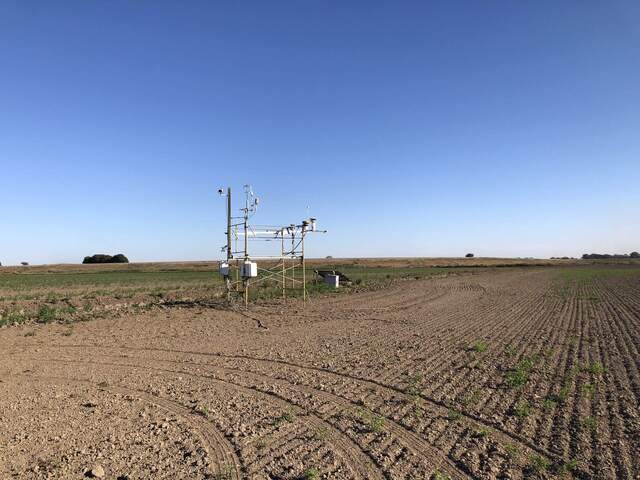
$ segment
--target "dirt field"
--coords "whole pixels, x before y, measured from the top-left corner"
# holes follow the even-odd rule
[[[435,275],[391,282],[388,288],[336,296],[314,297],[304,310],[298,301],[233,311],[214,308],[163,306],[75,323],[21,324],[0,329],[0,478],[80,478],[92,475],[112,479],[164,478],[257,479],[287,479],[564,478],[633,479],[640,476],[640,270],[638,266],[508,268]]]

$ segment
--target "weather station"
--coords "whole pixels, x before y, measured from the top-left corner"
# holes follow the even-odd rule
[[[287,290],[300,291],[305,305],[308,295],[306,281],[305,240],[307,235],[327,232],[318,230],[316,218],[310,217],[299,222],[286,225],[254,225],[249,222],[257,212],[260,201],[250,185],[244,185],[244,207],[239,209],[240,215],[234,216],[232,206],[232,188],[218,189],[218,194],[222,197],[226,197],[226,244],[221,249],[226,258],[219,263],[219,273],[224,279],[228,301],[242,297],[246,308],[249,303],[250,288],[272,283],[281,290],[282,299],[287,298]],[[250,248],[256,241],[266,244],[271,255],[251,255]]]

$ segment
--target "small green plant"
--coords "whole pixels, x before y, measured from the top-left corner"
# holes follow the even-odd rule
[[[330,435],[330,432],[328,427],[324,426],[320,426],[315,430],[314,435],[314,439],[318,440],[319,441],[324,441],[328,439]]]
[[[6,325],[8,326],[15,325],[19,325],[25,323],[29,319],[29,315],[23,310],[8,310],[0,312],[0,326]]]
[[[320,473],[318,469],[314,468],[308,468],[304,473],[302,477],[303,480],[318,480],[320,477]]]
[[[452,421],[456,421],[461,418],[461,413],[453,407],[449,407],[448,409],[447,418]]]
[[[423,414],[424,416],[424,411],[419,405],[415,404],[412,411],[414,416],[417,418],[422,418]]]
[[[440,472],[441,471],[436,470],[433,474],[431,478],[433,479],[431,480],[451,480],[451,478],[448,474]]]
[[[516,461],[519,457],[520,455],[520,451],[519,449],[516,445],[508,443],[504,445],[505,452],[508,459],[512,461]]]
[[[279,426],[285,423],[293,423],[295,420],[295,416],[294,414],[290,409],[282,414],[274,420],[274,424],[275,426]]]
[[[534,473],[540,473],[545,471],[549,469],[551,462],[545,457],[541,455],[537,454],[532,454],[529,459],[530,461],[529,465],[531,469]]]
[[[507,345],[504,350],[505,355],[510,358],[515,356],[517,352],[517,351],[516,347],[513,345]]]
[[[41,305],[38,311],[37,316],[37,323],[49,323],[54,321],[57,319],[58,313],[56,309],[47,305]]]
[[[513,389],[520,389],[525,385],[528,380],[528,373],[519,369],[506,373],[505,380],[506,385]]]
[[[483,353],[487,351],[488,347],[488,343],[482,340],[479,340],[474,343],[471,348],[474,351],[478,353]]]
[[[596,431],[597,427],[597,423],[595,419],[591,416],[587,416],[580,421],[580,427],[589,431],[594,432]]]
[[[601,363],[599,362],[593,362],[587,368],[589,372],[590,373],[594,375],[599,375],[603,373],[604,373],[604,369]]]
[[[374,413],[366,409],[358,407],[356,411],[356,416],[361,419],[371,432],[378,433],[383,429],[385,421],[384,417],[380,415]]]
[[[529,403],[527,402],[522,402],[518,404],[517,404],[514,410],[516,415],[519,419],[523,419],[529,416],[531,411],[531,407]]]
[[[370,422],[369,423],[370,429],[375,433],[379,433],[383,429],[385,421],[383,416],[377,414],[372,417]]]
[[[469,400],[470,404],[475,404],[479,402],[481,398],[481,394],[480,390],[475,390],[474,393],[473,391],[469,397]]]
[[[510,388],[519,389],[523,387],[528,381],[530,373],[536,364],[540,362],[541,357],[537,354],[533,356],[526,356],[519,362],[515,369],[507,373],[505,377],[505,382]]]
[[[405,393],[410,397],[413,402],[415,402],[421,397],[422,391],[419,385],[422,380],[422,375],[418,374],[414,374],[408,378],[407,388],[405,389]]]
[[[578,467],[578,460],[576,459],[571,459],[563,464],[560,469],[560,473],[570,472],[574,472],[577,471]]]
[[[559,402],[564,403],[565,403],[569,395],[570,391],[570,387],[565,385],[560,390],[557,397]]]
[[[210,416],[210,412],[207,406],[205,404],[197,409],[197,413],[204,417],[208,419]]]
[[[545,398],[542,403],[543,409],[547,412],[551,411],[556,407],[557,403],[556,401],[550,398]]]
[[[590,398],[594,395],[596,389],[595,385],[591,383],[587,383],[582,386],[582,393],[586,396]]]

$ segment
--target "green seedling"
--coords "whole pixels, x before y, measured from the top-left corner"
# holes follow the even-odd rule
[[[536,364],[540,361],[540,357],[537,355],[530,357],[524,357],[518,364],[515,369],[507,373],[505,379],[505,383],[511,388],[516,389],[520,389],[527,383],[530,373]]]
[[[556,401],[550,398],[545,398],[542,403],[543,409],[547,412],[551,411],[556,407],[557,403]]]
[[[378,433],[383,429],[385,421],[384,417],[380,415],[374,413],[368,410],[358,407],[356,411],[356,416],[361,419],[371,432]]]
[[[320,473],[318,469],[314,468],[308,468],[304,473],[302,477],[303,480],[318,480],[320,477]]]
[[[531,411],[531,407],[529,403],[527,402],[522,402],[518,404],[517,404],[515,408],[515,412],[516,416],[520,419],[523,419],[529,416]]]
[[[603,373],[604,373],[604,369],[601,363],[599,362],[593,362],[587,368],[589,372],[590,373],[594,375],[599,375]]]
[[[441,472],[437,470],[433,473],[432,477],[432,480],[451,480],[451,477],[447,474]]]
[[[592,432],[595,432],[597,428],[597,423],[595,419],[591,416],[586,417],[580,421],[580,427],[584,429],[588,430]]]
[[[506,356],[510,358],[515,356],[517,351],[516,347],[513,345],[507,345],[505,348],[504,352]]]
[[[505,452],[508,459],[512,461],[516,461],[519,457],[520,455],[520,451],[518,447],[516,445],[508,443],[504,445]]]
[[[587,383],[582,386],[582,393],[586,396],[590,398],[594,395],[596,389],[595,385],[591,383]]]
[[[39,309],[37,315],[37,323],[49,323],[54,321],[58,318],[58,313],[56,309],[47,305],[42,305]]]
[[[295,420],[295,416],[294,414],[290,409],[282,414],[274,420],[274,424],[275,426],[279,426],[285,423],[293,423]]]
[[[478,353],[482,353],[486,352],[488,348],[488,344],[484,341],[483,340],[479,340],[472,345],[471,349],[476,352]]]
[[[328,439],[330,435],[330,432],[328,427],[324,426],[320,426],[315,430],[314,435],[314,439],[318,440],[319,441],[324,441]]]
[[[549,469],[551,462],[545,457],[541,455],[537,454],[532,454],[530,457],[530,463],[529,463],[531,470],[535,473],[541,473]]]
[[[571,459],[563,464],[560,469],[561,474],[569,472],[573,472],[577,471],[578,467],[578,460],[576,459]]]
[[[562,403],[565,403],[570,393],[570,388],[567,386],[563,386],[560,390],[558,394],[558,401]]]
[[[422,375],[418,374],[409,377],[407,387],[404,392],[410,397],[413,402],[415,402],[421,397],[422,391],[419,385],[422,380]]]
[[[452,407],[448,408],[447,418],[452,421],[456,421],[461,418],[461,413],[457,410]]]

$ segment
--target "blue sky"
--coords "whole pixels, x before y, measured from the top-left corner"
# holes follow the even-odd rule
[[[287,224],[305,217],[308,209],[330,233],[308,243],[312,256],[459,256],[469,252],[486,256],[576,256],[586,252],[626,252],[640,249],[640,4],[634,1],[442,2],[310,1],[185,2],[133,1],[0,1],[0,260],[3,264],[75,262],[92,253],[125,253],[132,261],[213,259],[224,242],[224,202],[216,194],[217,187],[230,185],[237,192],[250,182],[263,201],[255,222]]]

